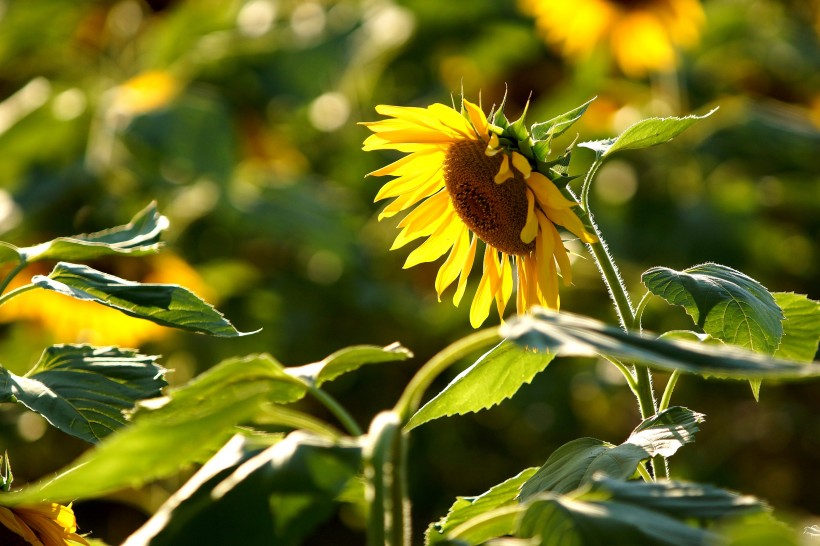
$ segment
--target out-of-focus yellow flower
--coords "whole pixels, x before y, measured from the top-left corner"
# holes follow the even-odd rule
[[[181,88],[179,80],[166,71],[155,70],[144,72],[128,80],[115,88],[112,107],[117,113],[132,116],[142,114],[165,107],[177,96]]]
[[[536,25],[546,41],[554,46],[564,55],[576,61],[582,61],[600,44],[606,44],[618,65],[629,76],[641,76],[650,71],[661,71],[673,68],[677,65],[676,48],[692,46],[698,42],[705,18],[702,6],[698,0],[519,0],[522,9],[536,18]]]
[[[427,239],[410,253],[404,267],[436,260],[449,252],[434,281],[438,295],[458,279],[453,302],[458,305],[464,293],[468,276],[474,264],[479,239],[484,243],[483,273],[470,310],[470,323],[476,328],[486,320],[494,299],[501,318],[512,293],[515,277],[517,281],[517,312],[524,313],[535,304],[558,309],[558,268],[566,284],[571,282],[570,261],[556,225],[561,225],[587,243],[595,242],[596,238],[586,230],[573,208],[579,204],[566,198],[550,179],[535,170],[527,158],[517,151],[513,143],[503,143],[479,107],[465,100],[463,114],[442,103],[420,108],[379,105],[375,110],[389,119],[364,124],[375,133],[364,142],[364,150],[393,149],[410,155],[369,174],[377,176],[390,175],[396,178],[382,186],[375,200],[395,198],[381,213],[380,218],[389,217],[410,208],[414,208],[398,225],[402,228],[393,245],[393,250],[421,237]]]
[[[95,345],[116,345],[126,347],[137,347],[146,342],[163,338],[172,330],[149,321],[130,317],[114,309],[91,302],[79,300],[49,291],[37,289],[29,291],[11,299],[0,308],[0,322],[31,321],[50,331],[56,343],[89,343]],[[165,253],[141,259],[142,264],[147,266],[147,272],[139,279],[130,279],[145,283],[177,284],[185,287],[208,301],[208,288],[195,270],[182,259],[172,254]],[[15,288],[25,283],[36,273],[48,274],[48,271],[32,271],[28,269],[9,288]]]
[[[54,503],[45,503],[32,506],[11,508],[0,506],[0,544],[7,546],[69,546],[84,545],[88,546],[88,542],[81,536],[77,534],[77,526],[75,517],[71,506],[65,506]]]

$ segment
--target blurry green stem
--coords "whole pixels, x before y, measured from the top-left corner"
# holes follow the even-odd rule
[[[9,273],[6,277],[0,284],[0,294],[2,294],[6,289],[11,281],[15,278],[18,273],[28,265],[26,262],[21,260]]]
[[[635,377],[629,367],[621,362],[617,359],[613,357],[608,355],[604,355],[604,358],[611,363],[616,366],[623,375],[627,382],[630,388],[637,397],[638,390],[638,386]]]
[[[435,379],[446,369],[457,361],[473,352],[495,345],[501,341],[498,327],[494,327],[473,333],[453,343],[432,357],[414,376],[405,389],[394,410],[400,417],[402,423],[406,423],[409,419],[418,409],[425,391]]]
[[[589,193],[592,181],[603,161],[602,155],[598,153],[582,184],[579,217],[592,231],[598,241],[587,245],[592,254],[613,302],[622,327],[626,332],[635,329],[636,313],[631,304],[627,291],[614,260],[611,255],[589,208]],[[656,408],[650,370],[642,365],[634,364],[636,386],[635,391],[642,417],[645,419],[655,414]],[[567,189],[571,196],[571,191]]]
[[[667,383],[665,388],[661,399],[659,404],[658,411],[662,411],[668,408],[670,403],[672,394],[676,385],[678,379],[680,375],[680,370],[674,370],[670,376]]]
[[[2,305],[7,301],[14,297],[34,288],[37,286],[33,284],[27,284],[9,292],[7,294],[0,296],[0,305]]]
[[[361,429],[349,413],[332,397],[329,394],[314,386],[309,386],[308,391],[332,413],[352,436],[360,437],[363,433]]]

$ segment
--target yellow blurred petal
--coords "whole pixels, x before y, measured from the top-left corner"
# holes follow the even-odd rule
[[[462,225],[461,231],[458,235],[456,241],[444,263],[438,271],[435,281],[435,286],[439,301],[441,301],[441,293],[456,280],[463,269],[463,265],[466,259],[470,249],[470,243],[469,230],[466,225]]]
[[[510,179],[514,176],[509,166],[509,159],[507,155],[503,155],[501,164],[497,173],[494,178],[494,182],[497,184],[501,184]]]
[[[516,170],[517,170],[523,175],[525,179],[529,178],[532,172],[532,168],[529,162],[526,157],[521,154],[517,152],[512,152],[512,163]]]
[[[554,184],[545,176],[538,172],[533,172],[527,182],[527,186],[532,190],[541,208],[549,207],[557,209],[569,208],[577,205],[577,203],[566,198]]]
[[[528,203],[527,216],[526,222],[520,234],[521,241],[528,244],[536,238],[538,231],[538,221],[535,212],[535,199],[533,194],[528,188],[526,195]]]
[[[443,163],[446,154],[441,150],[437,148],[432,148],[412,153],[382,168],[367,174],[367,176],[382,176],[386,175],[401,176],[414,173],[421,169],[429,168],[434,165],[439,165]]]
[[[377,201],[406,194],[413,191],[437,178],[443,181],[443,174],[440,165],[438,168],[421,170],[416,173],[403,176],[391,180],[383,185],[377,193],[373,201]]]
[[[428,237],[428,239],[410,253],[403,267],[406,269],[422,263],[436,260],[453,247],[457,237],[464,225],[462,221],[455,215],[451,215],[433,234]]]
[[[0,507],[0,524],[21,537],[31,544],[36,544],[38,541],[36,536],[29,526],[19,517],[14,514],[11,509],[4,507]]]
[[[489,130],[488,122],[486,117],[482,110],[476,105],[464,99],[463,104],[474,127],[479,136],[483,138],[484,136],[488,134]],[[496,143],[497,141],[497,135],[496,137]]]
[[[477,244],[478,238],[473,235],[469,249],[461,270],[456,291],[453,298],[453,302],[456,307],[458,307],[464,294],[469,274],[472,269],[477,249]]]

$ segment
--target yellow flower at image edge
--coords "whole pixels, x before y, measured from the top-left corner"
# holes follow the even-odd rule
[[[470,323],[477,328],[487,319],[493,300],[502,319],[517,278],[516,305],[518,313],[524,313],[535,304],[555,309],[559,307],[558,270],[566,285],[571,282],[570,260],[556,225],[561,225],[585,242],[595,242],[573,210],[577,203],[567,199],[547,177],[533,170],[528,160],[512,146],[500,143],[495,130],[479,107],[463,100],[464,115],[448,106],[437,103],[425,108],[378,105],[377,112],[392,119],[362,123],[375,133],[365,140],[363,150],[393,149],[410,154],[370,174],[376,176],[390,175],[396,178],[384,185],[375,200],[395,198],[380,214],[379,220],[415,206],[398,224],[401,230],[390,250],[422,237],[427,239],[410,253],[404,268],[436,260],[449,252],[436,277],[435,287],[440,299],[442,291],[458,280],[453,302],[458,306],[464,294],[468,276],[475,262],[479,239],[484,243],[483,272],[470,309]]]
[[[87,541],[81,536],[76,533],[77,529],[75,516],[71,507],[53,503],[44,503],[36,506],[10,508],[0,506],[0,544],[7,546],[63,546],[88,545]]]
[[[616,62],[628,76],[643,76],[647,71],[668,70],[677,65],[676,48],[692,46],[698,42],[705,17],[702,6],[698,0],[519,0],[522,10],[535,17],[537,27],[546,41],[554,45],[564,55],[576,60],[584,60],[600,43],[606,43]]]

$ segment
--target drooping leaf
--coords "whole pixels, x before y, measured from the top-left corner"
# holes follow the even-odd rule
[[[618,151],[645,148],[668,142],[698,121],[710,116],[717,109],[714,109],[702,116],[691,115],[684,117],[650,118],[635,123],[614,139],[584,142],[578,145],[593,150],[602,157],[607,157]]]
[[[318,386],[328,381],[335,379],[341,375],[353,371],[366,364],[407,360],[413,356],[409,350],[398,343],[394,343],[385,347],[369,346],[365,345],[348,347],[335,352],[321,361],[297,367],[287,367],[287,372],[294,377],[298,377]]]
[[[233,439],[158,510],[150,520],[127,539],[123,546],[155,546],[187,544],[254,544],[273,543],[285,546],[301,544],[303,537],[332,510],[334,499],[360,468],[361,447],[349,441],[333,442],[301,432],[295,432],[265,450],[248,457],[243,455],[241,443]],[[212,525],[216,521],[235,521],[242,525]]]
[[[711,530],[686,524],[687,520],[709,521],[765,511],[765,506],[756,499],[709,486],[676,482],[626,482],[605,478],[595,478],[588,489],[563,496],[547,493],[537,497],[529,502],[516,535],[526,537],[541,536],[540,544],[560,546],[594,546],[639,544],[647,546],[696,546],[715,542],[719,539]]]
[[[143,355],[134,350],[109,347],[94,347],[87,345],[55,345],[45,350],[39,361],[29,373],[22,377],[0,368],[0,398],[16,401],[41,415],[51,424],[62,431],[92,443],[97,442],[125,424],[126,420],[123,412],[132,409],[139,400],[159,396],[161,388],[167,384],[164,378],[165,369],[155,363],[158,357]]]
[[[748,379],[752,378],[790,380],[820,376],[820,365],[778,359],[729,345],[714,345],[675,340],[661,340],[646,334],[629,333],[596,320],[566,312],[558,313],[544,309],[536,309],[530,315],[514,318],[502,327],[502,334],[523,346],[547,351],[558,356],[589,356],[608,355],[621,359],[639,362],[651,367],[668,371],[677,370],[706,377],[713,376],[738,379]]]
[[[568,442],[552,453],[545,464],[521,488],[520,500],[525,500],[545,491],[556,493],[568,493],[590,482],[598,472],[614,478],[626,479],[634,474],[639,463],[644,460],[659,455],[670,458],[683,444],[692,442],[703,416],[686,408],[672,407],[643,421],[623,444],[617,446],[592,438],[581,438]]]
[[[431,524],[428,528],[425,535],[425,544],[431,545],[440,543],[449,532],[460,525],[491,510],[504,506],[515,504],[521,486],[536,472],[537,468],[529,468],[515,476],[493,487],[481,495],[474,497],[459,497],[449,510],[446,516],[439,521]],[[492,538],[499,535],[491,533],[486,538]],[[509,534],[513,532],[512,528],[503,534]]]
[[[227,360],[201,374],[185,386],[174,389],[165,397],[144,402],[140,405],[130,425],[110,435],[53,478],[47,478],[3,495],[4,505],[28,504],[47,501],[66,503],[75,500],[100,496],[125,487],[136,487],[149,481],[174,474],[182,467],[195,462],[203,462],[214,453],[233,435],[236,425],[252,417],[261,405],[271,401],[283,403],[296,400],[305,394],[304,386],[286,373],[280,364],[267,355],[258,355],[245,358]]]
[[[131,316],[152,321],[160,325],[222,337],[234,337],[248,334],[239,331],[219,312],[192,292],[182,286],[167,284],[144,284],[130,281],[98,271],[89,266],[59,262],[48,276],[37,275],[31,280],[36,286],[81,300],[94,302],[111,307]]]
[[[811,362],[816,356],[820,339],[820,302],[809,299],[807,296],[793,293],[774,293],[773,296],[785,315],[783,323],[784,331],[780,346],[775,353],[776,357],[802,362]]]
[[[755,280],[731,268],[718,264],[707,263],[680,271],[662,267],[655,267],[645,272],[642,277],[643,282],[652,293],[664,298],[670,303],[683,306],[699,327],[709,334],[726,342],[769,354],[774,354],[783,334],[783,313],[772,295]]]
[[[578,121],[595,98],[594,97],[585,103],[565,113],[544,122],[533,124],[531,128],[531,136],[536,141],[559,136],[567,130],[577,121]]]
[[[158,212],[156,203],[152,202],[144,209],[135,215],[128,224],[93,233],[62,237],[33,246],[17,249],[20,257],[28,263],[40,260],[62,260],[81,261],[111,255],[120,255],[139,256],[156,253],[160,248],[160,234],[169,227],[169,220]]]
[[[530,382],[536,374],[543,370],[553,358],[552,354],[528,351],[514,344],[503,342],[485,354],[471,366],[461,373],[437,395],[413,415],[406,426],[407,431],[424,423],[441,417],[480,411],[496,405],[515,394],[521,386]]]

